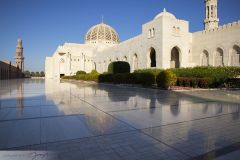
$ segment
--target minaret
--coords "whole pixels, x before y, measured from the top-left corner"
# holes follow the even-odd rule
[[[18,37],[16,49],[16,54],[15,58],[16,62],[16,66],[23,72],[24,72],[24,60],[23,53],[22,40],[19,38]]]
[[[217,0],[205,0],[205,18],[204,22],[205,30],[209,30],[211,29],[218,28],[219,19],[217,15]]]

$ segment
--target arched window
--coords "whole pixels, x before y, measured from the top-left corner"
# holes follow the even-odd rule
[[[156,36],[155,35],[155,29],[153,27],[152,32],[152,37]]]
[[[151,29],[149,29],[148,38],[151,38],[151,33],[152,35],[151,30]]]
[[[156,67],[156,52],[154,48],[152,46],[150,49],[150,56],[149,54],[150,58],[149,56],[150,60],[150,67]]]
[[[133,71],[137,69],[138,69],[138,57],[136,53],[135,53],[133,57],[133,68],[132,66],[133,70]]]
[[[202,54],[201,65],[204,66],[208,66],[209,64],[209,54],[205,49]]]
[[[221,48],[217,48],[217,49],[215,57],[215,66],[224,66],[223,55],[223,50]]]
[[[240,47],[238,45],[234,45],[232,50],[231,63],[232,66],[240,66]]]
[[[171,54],[170,67],[173,68],[179,68],[180,66],[179,53],[180,55],[178,47],[174,47],[173,49],[172,47]]]

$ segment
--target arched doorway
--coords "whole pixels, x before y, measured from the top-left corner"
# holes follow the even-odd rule
[[[231,59],[231,65],[234,66],[240,66],[240,47],[238,45],[234,45],[233,48]]]
[[[156,67],[156,53],[155,49],[151,47],[150,50],[150,58],[149,56],[150,60],[150,67]]]
[[[208,66],[209,64],[209,55],[207,51],[205,49],[202,54],[202,61],[201,62],[202,66]]]
[[[135,53],[133,57],[133,68],[132,66],[133,70],[133,71],[137,69],[138,69],[138,57],[136,53]]]
[[[179,68],[180,67],[179,54],[179,49],[176,47],[174,47],[171,51],[171,56],[170,67],[173,68]]]
[[[224,66],[223,55],[223,50],[221,48],[217,48],[215,59],[215,66]]]

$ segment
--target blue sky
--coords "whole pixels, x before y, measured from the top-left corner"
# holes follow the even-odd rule
[[[101,16],[104,15],[104,22],[116,29],[122,42],[141,33],[141,25],[151,20],[160,12],[165,8],[170,12],[174,14],[178,19],[182,19],[190,21],[190,31],[193,32],[198,31],[203,29],[204,9],[204,0],[0,0],[0,60],[9,60],[14,61],[16,41],[19,35],[23,39],[25,62],[25,69],[33,71],[37,71],[44,70],[45,56],[51,56],[57,47],[65,42],[83,43],[85,34],[90,27],[101,22]],[[219,0],[218,5],[218,15],[220,19],[220,25],[232,22],[240,19],[240,13],[239,8],[240,4],[240,0]]]

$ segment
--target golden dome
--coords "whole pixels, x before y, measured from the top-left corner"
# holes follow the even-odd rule
[[[89,29],[85,37],[85,43],[89,43],[96,44],[100,43],[109,44],[118,44],[120,42],[119,37],[116,31],[110,26],[106,24],[102,23],[94,26]]]

